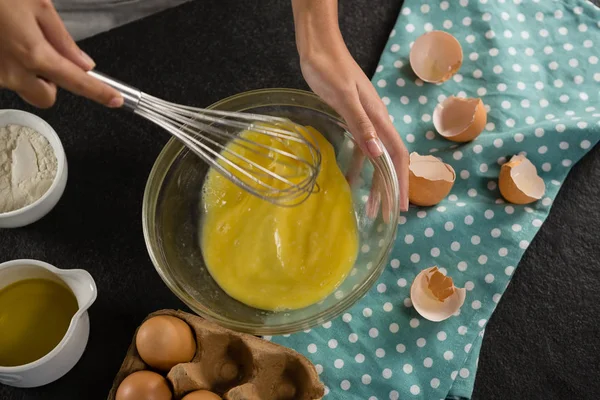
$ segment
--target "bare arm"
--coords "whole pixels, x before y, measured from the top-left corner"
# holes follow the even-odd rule
[[[374,157],[381,155],[383,144],[391,156],[398,176],[400,188],[400,207],[402,211],[408,210],[408,151],[389,118],[387,110],[369,79],[351,56],[344,42],[338,23],[338,0],[292,0],[296,33],[296,40],[303,75],[312,90],[340,114],[345,120],[363,152]]]

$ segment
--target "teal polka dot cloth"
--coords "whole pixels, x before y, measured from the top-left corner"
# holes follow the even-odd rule
[[[436,207],[411,209],[400,218],[398,236],[387,268],[367,296],[339,318],[310,331],[272,340],[300,351],[315,363],[327,390],[327,399],[439,399],[471,396],[484,329],[524,252],[549,213],[553,201],[570,169],[600,138],[600,11],[587,1],[517,0],[406,0],[372,80],[410,151],[438,156],[455,168],[457,179],[450,195]],[[421,34],[432,30],[444,30],[454,35],[463,46],[464,62],[458,74],[442,85],[424,84],[414,76],[408,61],[410,46]],[[412,308],[409,293],[411,282],[421,270],[434,265],[441,267],[468,293],[460,314],[438,323],[425,320]],[[485,131],[473,142],[459,145],[443,139],[433,130],[432,117],[433,108],[449,95],[481,97],[489,112]],[[540,201],[526,206],[506,204],[500,196],[497,179],[500,167],[510,156],[524,151],[546,183],[546,194]]]

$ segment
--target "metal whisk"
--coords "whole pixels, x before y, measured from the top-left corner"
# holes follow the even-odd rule
[[[137,114],[163,128],[183,143],[193,152],[236,185],[259,198],[281,206],[295,206],[306,200],[315,189],[317,176],[320,170],[321,154],[318,145],[307,130],[285,118],[246,113],[209,110],[184,106],[168,102],[144,93],[137,89],[96,71],[89,71],[88,74],[118,90],[124,98],[124,108]]]

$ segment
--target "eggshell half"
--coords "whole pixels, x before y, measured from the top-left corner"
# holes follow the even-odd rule
[[[414,43],[410,52],[410,63],[413,70],[418,77],[425,82],[436,83],[441,83],[451,78],[461,67],[463,60],[463,54],[461,46],[457,39],[449,33],[442,31],[431,31],[420,36]]]
[[[458,142],[467,142],[471,141],[481,134],[484,129],[487,122],[487,112],[481,99],[477,98],[462,98],[451,96],[437,105],[433,114],[433,122],[435,128],[441,136],[451,141]]]
[[[545,183],[543,179],[538,176],[536,167],[524,155],[515,155],[510,160],[501,167],[499,178],[499,189],[503,197],[509,202],[515,204],[528,204],[536,201],[542,198],[545,192]]]
[[[411,301],[415,309],[421,316],[430,321],[437,322],[447,319],[460,309],[464,303],[466,296],[466,290],[463,288],[458,288],[454,287],[454,293],[442,301],[435,297],[428,286],[428,278],[438,267],[432,267],[421,271],[414,280],[411,286]]]
[[[409,200],[412,204],[420,206],[432,206],[439,203],[448,195],[452,188],[456,177],[454,169],[448,164],[444,163],[432,155],[422,156],[414,152],[410,154],[409,175]]]

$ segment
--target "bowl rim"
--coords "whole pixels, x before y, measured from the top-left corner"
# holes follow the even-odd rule
[[[312,328],[334,319],[350,308],[365,295],[380,277],[387,263],[397,233],[399,213],[399,188],[397,176],[390,156],[385,149],[383,154],[377,158],[368,157],[375,168],[381,168],[384,174],[388,174],[392,187],[393,204],[391,204],[391,219],[389,223],[392,227],[389,239],[383,249],[382,255],[368,277],[355,289],[332,306],[298,322],[267,326],[263,325],[233,321],[206,307],[202,309],[197,308],[187,294],[180,290],[177,283],[166,273],[160,265],[158,251],[153,249],[150,231],[150,210],[154,210],[158,199],[159,190],[153,197],[151,192],[154,187],[160,189],[166,176],[179,155],[186,147],[172,136],[165,145],[158,156],[149,175],[144,192],[142,208],[142,221],[144,238],[149,256],[157,272],[163,281],[172,292],[197,315],[232,330],[257,335],[278,335],[289,334]],[[301,96],[311,98],[319,103],[320,109],[316,110],[326,113],[348,132],[348,128],[337,112],[315,94],[304,90],[283,88],[266,88],[264,89],[252,90],[229,96],[210,105],[205,109],[214,109],[238,99],[264,94],[284,94]],[[294,103],[288,105],[313,109],[315,107]],[[273,104],[261,103],[260,107],[272,105],[281,105],[281,102],[273,102]],[[347,133],[347,137],[354,141],[353,137]]]
[[[24,214],[35,208],[46,200],[56,189],[60,183],[60,179],[64,173],[66,166],[66,155],[61,139],[50,124],[40,117],[34,114],[25,111],[14,109],[4,109],[0,111],[0,117],[15,115],[21,115],[25,120],[39,122],[44,129],[40,131],[28,125],[14,124],[24,126],[34,130],[38,133],[46,138],[52,147],[57,161],[57,169],[56,174],[51,185],[41,197],[32,203],[18,209],[3,213],[0,213],[0,219],[10,218]],[[56,140],[56,145],[49,140],[49,136]],[[7,126],[0,122],[0,127],[6,127]]]

